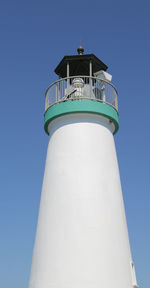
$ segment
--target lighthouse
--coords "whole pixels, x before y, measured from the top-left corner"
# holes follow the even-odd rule
[[[131,254],[123,200],[118,165],[114,140],[114,135],[118,130],[119,126],[118,115],[118,98],[117,91],[111,81],[112,77],[107,71],[108,67],[98,58],[93,54],[84,54],[84,48],[79,46],[77,55],[64,56],[54,71],[59,78],[46,89],[45,102],[44,128],[49,137],[48,147],[40,205],[34,249],[33,254],[29,288],[137,288],[135,270]]]

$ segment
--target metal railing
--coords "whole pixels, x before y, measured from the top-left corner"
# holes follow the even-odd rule
[[[45,103],[45,112],[50,107],[55,104],[64,101],[68,101],[80,99],[89,99],[102,102],[108,104],[112,106],[118,111],[118,106],[117,91],[115,87],[109,82],[105,80],[101,79],[97,77],[83,76],[71,76],[73,77],[68,77],[60,79],[56,81],[47,88],[45,95],[46,96]]]

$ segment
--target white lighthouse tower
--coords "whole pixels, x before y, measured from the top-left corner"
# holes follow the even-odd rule
[[[33,257],[29,288],[137,288],[134,266],[131,255],[119,173],[116,153],[113,135],[118,131],[118,117],[117,94],[116,88],[111,83],[111,75],[106,72],[108,67],[93,54],[83,54],[84,48],[78,47],[78,55],[65,56],[55,70],[60,79],[49,86],[46,92],[45,119],[45,130],[49,137],[49,141],[41,199]]]

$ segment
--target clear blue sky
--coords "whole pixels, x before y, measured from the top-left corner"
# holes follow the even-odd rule
[[[0,9],[0,57],[0,93],[1,97],[0,114],[1,147],[0,152],[1,165],[0,184],[0,288],[27,288],[29,279],[31,262],[40,198],[45,162],[48,138],[43,129],[44,95],[45,90],[56,78],[53,70],[64,55],[75,54],[79,44],[83,45],[86,53],[93,53],[109,66],[109,71],[113,76],[113,82],[118,89],[119,99],[120,129],[115,137],[127,218],[132,253],[135,265],[139,287],[144,288],[150,288],[150,191],[149,187],[150,171],[150,80],[150,1],[129,0],[123,1],[118,0],[106,1],[95,0],[89,1],[68,1],[1,0]]]

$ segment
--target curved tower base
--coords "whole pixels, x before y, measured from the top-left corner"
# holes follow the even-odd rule
[[[113,124],[103,116],[85,113],[86,114],[75,114],[65,115],[55,119],[49,124],[48,128],[50,136],[47,155],[45,172],[40,207],[36,238],[35,243],[29,288],[130,288],[137,287],[134,272],[130,250],[120,180],[113,135]]]

